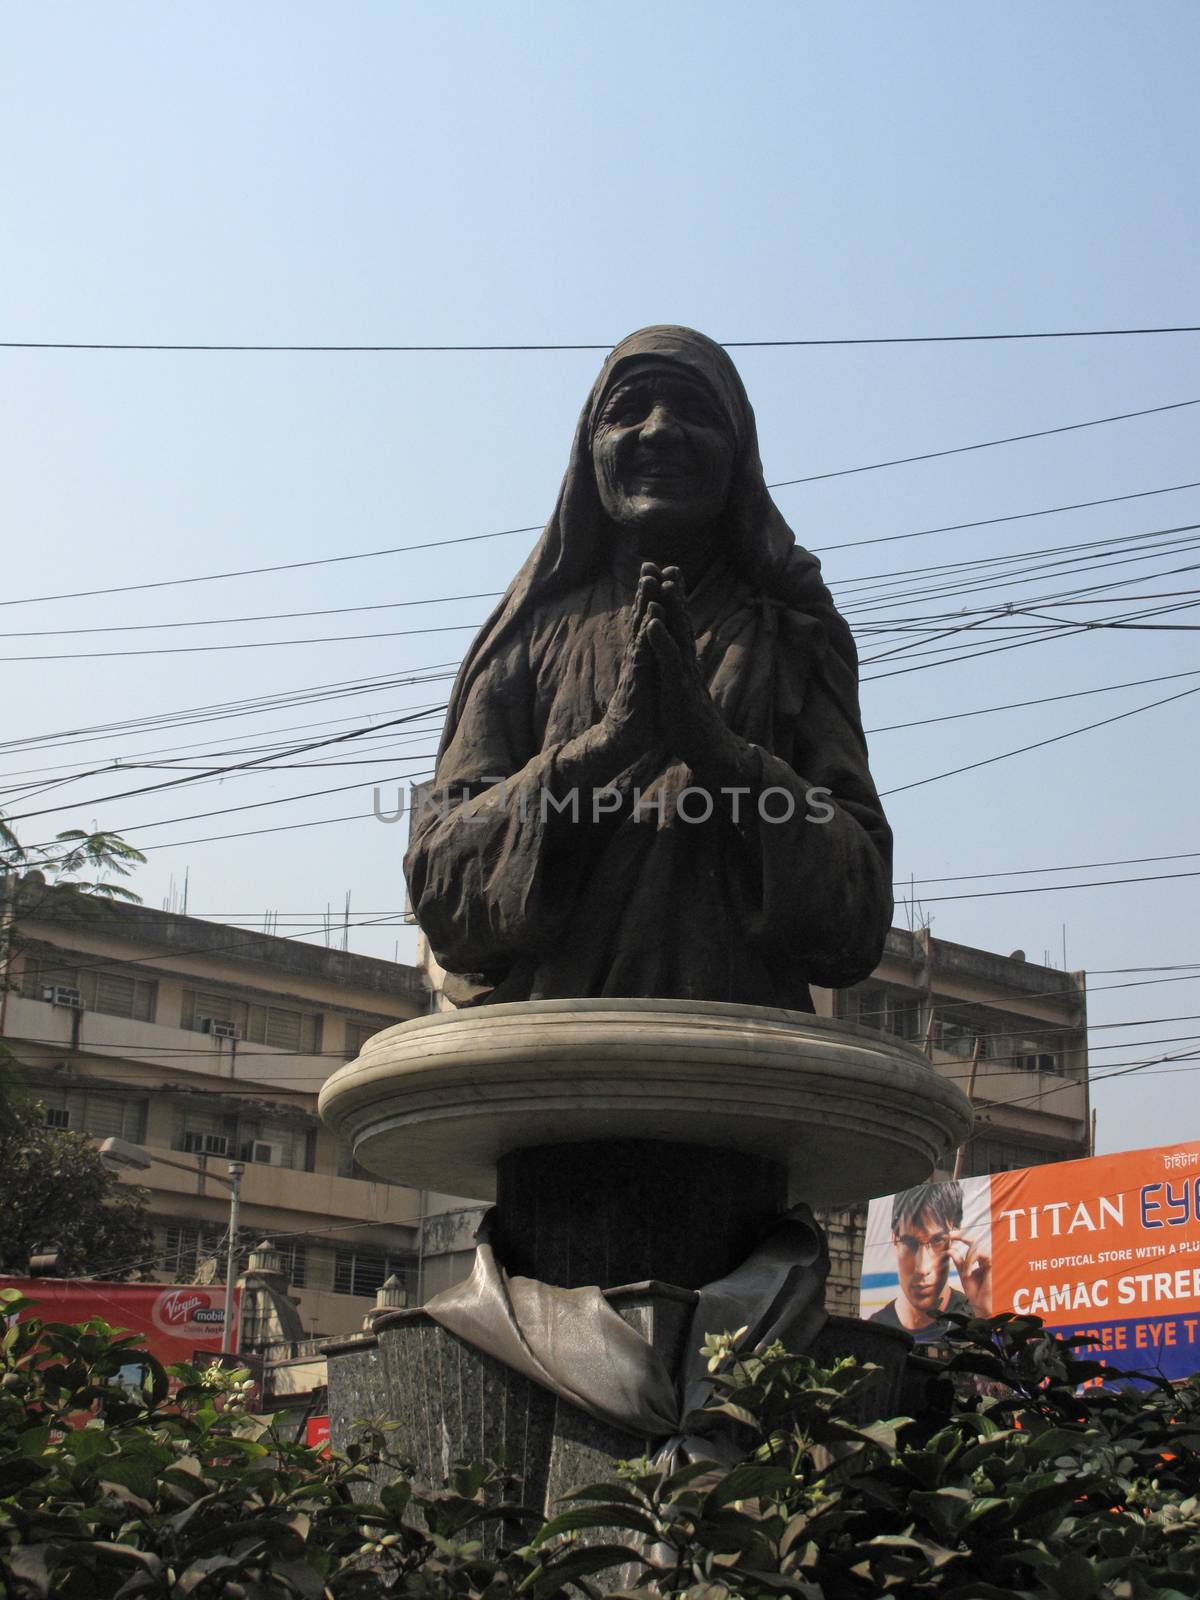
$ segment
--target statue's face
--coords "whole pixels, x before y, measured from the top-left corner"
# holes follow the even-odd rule
[[[707,526],[721,513],[728,495],[735,448],[729,425],[715,396],[704,382],[676,369],[657,367],[630,374],[608,393],[594,428],[592,451],[595,476],[603,508],[616,524],[634,531],[679,532]]]

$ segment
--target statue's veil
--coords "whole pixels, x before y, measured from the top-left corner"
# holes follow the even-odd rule
[[[722,346],[690,328],[664,325],[638,330],[615,347],[606,360],[582,410],[556,506],[538,542],[472,644],[462,664],[452,692],[439,755],[452,740],[472,685],[501,642],[543,601],[584,583],[604,565],[615,534],[599,498],[592,462],[592,432],[609,390],[635,363],[678,364],[703,381],[717,397],[728,420],[736,445],[730,492],[724,515],[729,562],[765,596],[820,623],[825,639],[825,669],[839,698],[849,695],[857,710],[857,657],[850,630],[834,606],[816,558],[800,546],[769,494],[761,465],[754,414],[738,372]]]

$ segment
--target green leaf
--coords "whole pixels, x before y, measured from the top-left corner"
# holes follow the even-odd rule
[[[761,1425],[755,1413],[744,1406],[727,1401],[705,1406],[702,1411],[696,1414],[698,1418],[715,1415],[722,1415],[757,1431]]]
[[[629,1562],[646,1567],[645,1559],[636,1551],[620,1545],[574,1546],[564,1554],[547,1563],[537,1575],[532,1585],[535,1600],[547,1600],[565,1584]]]
[[[1076,1457],[1088,1443],[1087,1436],[1080,1432],[1056,1427],[1052,1427],[1030,1439],[1026,1449],[1026,1454],[1036,1461],[1050,1461],[1061,1455]]]
[[[825,1592],[820,1585],[788,1577],[778,1573],[742,1566],[737,1569],[738,1588],[744,1593],[747,1580],[771,1592],[800,1596],[804,1600],[825,1600]]]
[[[27,1457],[37,1457],[46,1453],[50,1446],[51,1426],[45,1425],[26,1429],[17,1436],[16,1444],[21,1454]]]
[[[640,1533],[652,1539],[660,1538],[658,1526],[645,1512],[624,1502],[614,1502],[606,1504],[587,1504],[574,1506],[551,1519],[538,1532],[531,1543],[531,1548],[536,1548],[561,1534],[590,1528],[605,1528],[624,1529]]]
[[[910,1512],[922,1517],[940,1537],[951,1537],[966,1518],[973,1506],[973,1496],[970,1490],[958,1488],[944,1487],[931,1491],[915,1491],[908,1496],[907,1505]]]
[[[1054,1566],[1047,1569],[1045,1575],[1054,1592],[1065,1600],[1091,1600],[1098,1593],[1099,1577],[1091,1561],[1080,1552],[1072,1550],[1065,1553]]]
[[[869,1548],[890,1549],[919,1552],[935,1569],[946,1566],[949,1562],[963,1558],[963,1553],[906,1535],[880,1535],[865,1542]]]
[[[601,1501],[605,1503],[619,1502],[644,1509],[645,1502],[642,1496],[619,1483],[605,1484],[590,1484],[569,1490],[560,1497],[564,1501]],[[695,1476],[700,1471],[710,1470],[706,1464],[698,1467],[692,1465],[676,1476],[681,1478],[685,1472]],[[669,1479],[664,1481],[664,1488],[675,1480]]]
[[[51,1547],[45,1544],[25,1544],[8,1549],[5,1553],[5,1563],[13,1575],[30,1588],[33,1593],[41,1597],[49,1597],[51,1592],[47,1557],[51,1555]]]
[[[72,1431],[64,1442],[64,1448],[77,1461],[82,1462],[109,1452],[111,1448],[108,1436],[102,1428],[90,1424],[84,1428]]]
[[[752,1461],[734,1467],[714,1486],[705,1499],[704,1508],[707,1514],[738,1501],[754,1499],[770,1491],[785,1492],[792,1481],[789,1469],[770,1463]]]

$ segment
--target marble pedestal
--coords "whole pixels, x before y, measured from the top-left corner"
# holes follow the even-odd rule
[[[459,1460],[490,1460],[500,1463],[522,1484],[516,1499],[544,1517],[552,1514],[567,1489],[611,1477],[614,1461],[639,1458],[653,1449],[653,1441],[598,1420],[446,1331],[421,1309],[388,1312],[378,1319],[370,1332],[328,1345],[331,1438],[336,1448],[344,1446],[364,1423],[396,1423],[393,1449],[410,1460],[420,1481],[440,1483]],[[833,1316],[809,1353],[827,1364],[850,1353],[880,1368],[861,1404],[859,1421],[897,1414],[901,1408],[911,1341],[907,1333]],[[668,1365],[678,1364],[697,1295],[671,1285],[649,1282],[608,1290],[605,1297],[626,1322],[638,1329]],[[517,1538],[520,1529],[503,1530]]]
[[[524,1002],[423,1016],[387,1029],[368,1040],[359,1057],[329,1077],[319,1097],[320,1115],[349,1141],[360,1165],[399,1182],[482,1199],[495,1199],[498,1163],[512,1150],[633,1138],[731,1150],[784,1163],[793,1195],[813,1203],[854,1200],[897,1191],[925,1180],[940,1156],[960,1142],[971,1126],[970,1103],[913,1045],[864,1027],[786,1010],[712,1002],[595,999]]]
[[[970,1103],[909,1044],[859,1026],[789,1011],[706,1002],[600,999],[509,1004],[413,1019],[372,1037],[360,1056],[329,1078],[320,1097],[321,1115],[350,1143],[359,1164],[397,1182],[496,1201],[496,1252],[510,1272],[566,1288],[594,1283],[676,1371],[698,1286],[722,1276],[743,1260],[764,1223],[792,1200],[852,1202],[919,1184],[971,1129]],[[650,1440],[605,1425],[458,1339],[420,1310],[386,1314],[368,1335],[329,1348],[330,1411],[334,1442],[344,1442],[357,1420],[399,1420],[398,1447],[436,1480],[453,1460],[500,1455],[524,1481],[526,1503],[548,1506],[570,1484],[605,1475],[614,1458],[644,1455]],[[895,1408],[908,1336],[833,1317],[811,1353],[824,1360],[853,1352],[883,1367],[871,1404],[876,1414]]]

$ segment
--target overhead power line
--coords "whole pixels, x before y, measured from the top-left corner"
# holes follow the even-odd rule
[[[1011,757],[1048,746],[1190,696],[1200,692],[1200,686],[1195,686],[1163,698],[1052,736],[961,766],[881,792],[881,798],[983,767]]]
[[[447,596],[425,597],[357,605],[174,620],[167,622],[112,624],[0,632],[0,639],[67,637],[99,634],[171,630],[176,628],[221,627],[250,623],[352,614],[451,603],[461,600],[499,598],[500,591],[479,591]],[[1200,480],[1180,484],[961,523],[851,541],[835,545],[813,547],[814,553],[888,542],[904,541],[938,534],[1031,519],[1200,488]],[[838,592],[863,589],[894,577],[968,570],[1020,559],[1024,555],[1085,551],[1105,545],[1119,545],[1127,538],[1132,543],[1194,528],[1198,524],[1186,524],[1141,534],[1005,554],[855,576],[834,585]],[[362,559],[395,552],[381,551],[333,560]]]
[[[378,354],[508,353],[589,352],[611,350],[618,341],[556,342],[394,344],[252,343],[0,340],[0,349],[31,350],[202,353]],[[718,341],[725,349],[764,348],[817,348],[1034,341],[1174,335],[1200,333],[1200,325],[1164,325],[1111,328],[958,334],[776,339]]]
[[[92,590],[0,600],[0,606],[40,603],[61,600],[140,591],[288,571],[376,558],[405,552],[497,538],[523,533],[541,532],[542,523],[476,534],[424,541],[375,551],[354,553],[164,580],[157,580]]]
[[[889,608],[921,598],[936,599],[1010,585],[1034,583],[1058,569],[1085,566],[1090,573],[1105,567],[1144,563],[1200,544],[1192,535],[1200,524],[1192,523],[1087,541],[863,576],[835,586],[840,600],[843,587],[854,591],[841,607],[847,617],[880,605]],[[36,652],[0,657],[0,661],[21,662],[82,659],[95,660],[187,653],[207,653],[344,643],[478,629],[480,622],[472,622],[340,635],[139,647],[113,650]],[[1108,582],[1058,591],[1035,597],[1041,605],[1124,585],[1197,569],[1193,564]],[[861,631],[890,627],[902,630],[927,619],[871,619],[870,614],[857,623]],[[889,592],[863,593],[861,587],[924,574],[931,578],[924,585],[896,584]],[[289,613],[212,620],[234,622],[287,620]],[[1065,629],[1114,624],[1051,619],[1050,626]],[[481,597],[473,592],[430,598],[429,604],[442,604]],[[129,631],[175,626],[211,625],[209,618],[193,623],[134,625]],[[44,630],[48,633],[127,632],[122,625],[102,629]],[[337,608],[316,615],[392,608],[386,604],[365,607]],[[989,607],[989,614],[1017,615],[1015,608],[1007,601],[1001,612]],[[956,619],[955,632],[964,626],[962,610],[948,614]],[[1046,631],[1045,619],[1038,619],[1032,631]],[[15,634],[0,637],[41,637],[40,630],[27,635]],[[883,657],[864,657],[864,665]],[[407,606],[423,602],[403,601],[395,604]]]
[[[85,659],[90,660],[169,655],[188,653],[204,653],[352,642],[387,638],[408,637],[455,631],[477,632],[481,623],[476,620],[469,623],[437,625],[426,627],[378,631],[353,635],[321,636],[275,640],[237,641],[206,645],[164,646],[104,651],[60,652],[0,656],[0,661],[9,662]]]
[[[815,474],[771,484],[770,489],[820,481],[977,451],[1161,413],[1199,404],[1200,399],[1192,399],[1160,406],[989,440],[978,443],[933,451],[901,458],[896,458],[860,466]]]
[[[1030,886],[942,895],[917,895],[917,901],[922,905],[950,901],[1007,896],[1055,893],[1088,888],[1128,885],[1187,878],[1200,877],[1200,869],[1180,872],[1164,873],[1106,880],[1087,880],[1076,883]],[[910,904],[909,900],[903,897],[897,897],[897,903],[903,905]]]
[[[1023,512],[949,525],[943,525],[900,534],[878,536],[810,547],[812,553],[820,554],[866,545],[923,538],[946,532],[958,531],[1086,509],[1200,487],[1200,481],[1191,481],[1186,483]],[[778,488],[780,484],[771,484],[769,488]]]
[[[111,734],[144,734],[163,729],[227,721],[273,713],[282,710],[386,692],[399,687],[443,681],[456,675],[458,660],[420,666],[401,674],[391,673],[340,680],[227,701],[180,708],[99,724],[51,731],[0,742],[0,750],[55,748],[80,742],[91,743]]]
[[[1035,868],[1013,869],[935,877],[913,877],[894,881],[893,887],[976,881],[1017,876],[1038,875],[1070,871],[1095,870],[1118,866],[1200,858],[1200,850],[1147,857],[1128,858],[1065,864]],[[1162,970],[1157,968],[1145,969],[1112,969],[1117,970]]]
[[[426,718],[429,714],[428,709],[420,709],[391,719],[388,723],[369,725],[294,746],[282,754],[295,754],[352,741],[365,733],[402,725]],[[115,795],[90,797],[86,800],[71,802],[71,806],[88,806],[172,789],[196,781],[189,773],[175,778],[144,786]],[[205,776],[224,777],[260,767],[266,762],[279,757],[267,755],[215,769],[206,769]],[[9,824],[66,809],[63,807],[51,807],[22,813],[8,814],[5,819]],[[407,760],[428,758],[412,756]]]
[[[479,591],[447,596],[434,596],[357,605],[288,611],[280,613],[252,614],[176,620],[167,622],[115,624],[93,626],[0,632],[0,639],[19,639],[170,630],[180,628],[233,626],[242,624],[341,615],[453,603],[465,600],[498,599],[503,591]]]
[[[1094,729],[1111,724],[1190,696],[1200,692],[1200,686],[1194,686],[1157,700],[1061,733],[951,769],[883,791],[884,797],[986,766],[1037,749],[1045,747]],[[139,833],[180,822],[292,803],[329,794],[347,792],[367,787],[372,780],[364,780],[256,802],[252,802],[143,823],[135,827]],[[343,742],[374,730],[364,727],[325,741],[311,741],[310,748],[326,742]],[[386,764],[392,766],[399,761],[409,764],[427,759],[426,753],[392,757]],[[10,820],[19,821],[26,817],[66,809],[62,807],[51,807],[35,812],[17,814]],[[181,785],[197,779],[183,775],[173,781],[173,785]],[[56,841],[48,840],[41,842],[45,848],[54,849]],[[1075,631],[1090,624],[1080,624],[1063,631]],[[416,776],[410,771],[402,775],[411,779]],[[1132,613],[1135,617],[1148,613]],[[128,832],[128,827],[116,831]],[[244,767],[254,763],[240,763]]]
[[[241,569],[81,591],[3,599],[0,606],[41,603],[194,584],[382,557],[419,549],[424,549],[541,531],[542,523],[489,532],[427,541],[377,550]],[[1200,397],[991,440],[769,483],[766,487],[775,489],[936,459],[1182,409],[1200,404]],[[1145,493],[1175,492],[1175,488],[1195,487],[1191,484]],[[932,532],[952,531],[948,529],[922,530]]]
[[[192,744],[161,748],[113,758],[102,766],[79,769],[72,763],[0,773],[0,779],[27,779],[29,783],[14,783],[13,788],[27,788],[42,775],[67,772],[64,783],[105,773],[115,775],[159,765],[169,770],[185,759],[208,762],[267,750],[282,758],[288,741],[277,741],[272,744],[258,743],[243,747],[214,750]],[[1172,681],[1200,677],[1200,668],[1040,697],[916,719],[864,730],[870,736],[986,715]],[[351,721],[349,716],[235,737],[260,740],[275,732],[294,732]],[[388,726],[386,720],[367,725],[370,730],[361,736],[364,742],[372,742],[377,731]],[[431,718],[445,713],[444,702],[424,708],[423,714]],[[333,764],[326,762],[288,762],[289,770]],[[172,759],[154,762],[155,757],[168,756]],[[184,750],[183,756],[172,756],[172,751]],[[389,715],[400,708],[391,708]]]

